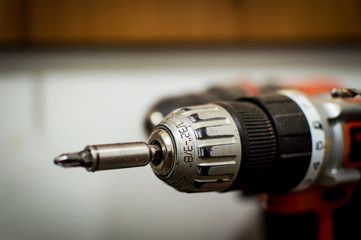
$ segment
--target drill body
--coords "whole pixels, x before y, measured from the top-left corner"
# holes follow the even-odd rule
[[[297,233],[296,239],[357,239],[356,228],[349,229],[352,224],[350,214],[355,215],[355,204],[360,198],[358,193],[360,177],[361,106],[358,101],[352,101],[341,98],[334,98],[327,94],[316,95],[311,97],[297,91],[284,90],[277,93],[252,97],[245,97],[238,100],[178,109],[166,117],[157,127],[150,139],[151,144],[158,131],[166,131],[171,134],[176,147],[173,153],[178,162],[173,166],[181,171],[170,171],[165,175],[158,173],[158,169],[151,163],[156,175],[176,189],[188,192],[241,190],[247,194],[257,194],[266,212],[267,239],[284,239]]]
[[[78,153],[64,154],[55,159],[55,163],[67,167],[81,166],[90,171],[94,171],[128,167],[143,166],[149,163],[157,177],[176,189],[185,192],[226,191],[241,190],[246,194],[258,195],[267,213],[268,239],[284,239],[290,232],[297,231],[300,224],[307,222],[310,226],[302,230],[297,239],[338,239],[345,226],[339,218],[348,214],[344,207],[354,200],[361,177],[360,171],[361,161],[361,103],[354,99],[345,99],[356,95],[353,90],[336,90],[331,94],[322,94],[310,96],[300,91],[290,90],[281,90],[274,93],[249,97],[242,97],[236,100],[220,101],[204,105],[183,107],[171,112],[154,128],[147,143],[134,143],[87,146],[84,150]],[[337,207],[338,213],[334,215]]]

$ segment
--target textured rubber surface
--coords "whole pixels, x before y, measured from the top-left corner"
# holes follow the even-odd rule
[[[305,175],[309,166],[312,151],[311,136],[307,120],[298,105],[289,98],[285,96],[277,94],[266,95],[255,98],[243,98],[237,101],[217,103],[229,111],[237,123],[241,138],[242,146],[242,160],[240,172],[232,189],[241,189],[246,193],[255,193],[266,192],[276,194],[286,193],[300,183]]]

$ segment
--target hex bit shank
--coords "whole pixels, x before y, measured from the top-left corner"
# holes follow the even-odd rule
[[[113,169],[136,167],[146,165],[151,161],[157,158],[161,150],[159,146],[155,145],[149,145],[143,142],[135,142],[131,143],[121,143],[97,145],[92,145],[86,146],[84,150],[79,152],[62,154],[54,160],[55,164],[65,167],[75,167],[79,166],[84,167],[89,171],[93,171]]]

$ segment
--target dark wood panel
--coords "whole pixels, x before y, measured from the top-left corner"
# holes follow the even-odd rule
[[[241,37],[238,9],[233,1],[205,0],[190,1],[192,0],[177,1],[157,0],[150,1],[140,0],[118,1],[114,0],[102,1],[96,0],[80,1],[64,0],[60,1],[32,0],[31,16],[33,16],[31,26],[32,40],[36,42],[50,42],[54,41],[77,42],[152,43],[217,42],[227,41]]]
[[[17,43],[21,42],[24,38],[24,25],[26,21],[24,18],[26,13],[24,13],[24,2],[21,0],[0,0],[0,43]]]
[[[323,42],[342,40],[361,40],[361,1],[355,0],[319,0],[315,1],[309,0],[300,1],[278,0],[267,1],[257,0],[244,1],[242,8],[242,14],[246,15],[245,34],[250,41],[263,41],[267,42],[288,41],[294,42],[313,41],[325,41]]]
[[[37,0],[0,0],[0,42],[35,44],[148,44],[221,44],[238,43],[293,43],[316,42],[324,43],[335,42],[361,42],[361,0],[300,0],[296,1],[282,0],[185,0],[181,1],[153,0]]]

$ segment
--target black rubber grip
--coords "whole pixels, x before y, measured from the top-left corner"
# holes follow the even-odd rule
[[[288,97],[278,94],[273,94],[252,98],[242,98],[237,101],[217,103],[230,112],[238,127],[241,139],[242,149],[242,154],[241,167],[236,180],[231,189],[241,189],[246,193],[256,193],[265,192],[275,194],[280,194],[285,193],[298,185],[304,177],[309,167],[312,150],[311,135],[307,120],[302,111],[296,103]]]
[[[253,103],[247,102],[236,101],[232,102],[218,103],[230,112],[236,123],[240,134],[242,149],[242,157],[240,170],[237,177],[236,182],[233,186],[233,189],[241,189],[246,192],[267,192],[271,186],[268,184],[272,182],[273,174],[273,169],[276,163],[276,138],[273,126],[269,118],[262,109]]]
[[[254,102],[264,110],[272,120],[277,137],[278,155],[278,172],[275,184],[280,187],[273,188],[272,194],[283,193],[297,186],[302,180],[309,167],[312,151],[312,139],[309,126],[306,117],[298,105],[292,100],[284,95],[276,94],[272,94],[250,99],[249,100]]]

